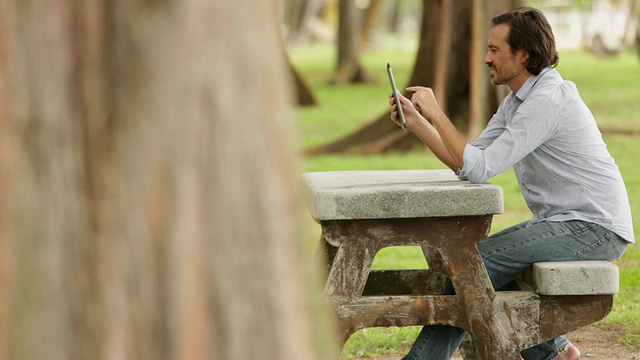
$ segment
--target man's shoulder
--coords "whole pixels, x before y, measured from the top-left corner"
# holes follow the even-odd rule
[[[556,69],[551,69],[541,77],[536,85],[532,90],[530,96],[532,98],[536,101],[548,101],[557,102],[567,98],[579,96],[575,83],[564,79]]]
[[[545,72],[540,75],[537,86],[534,86],[533,90],[544,91],[548,91],[558,87],[562,85],[565,81],[559,72],[554,68],[547,68]]]

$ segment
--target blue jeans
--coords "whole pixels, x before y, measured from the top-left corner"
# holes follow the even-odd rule
[[[501,290],[522,290],[514,280],[527,268],[536,262],[592,260],[606,260],[611,261],[619,259],[625,250],[628,243],[613,232],[597,224],[576,220],[559,222],[541,222],[533,224],[521,223],[490,236],[478,243],[478,248],[494,288]],[[444,325],[428,325],[423,328],[409,353],[402,360],[439,360],[450,359],[457,348],[467,334],[463,329]],[[566,337],[561,336],[520,352],[525,360],[552,360],[570,344]],[[444,294],[453,294],[453,288],[449,282]]]

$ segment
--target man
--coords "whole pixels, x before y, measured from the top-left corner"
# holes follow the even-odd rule
[[[580,97],[574,83],[564,80],[554,68],[559,60],[551,27],[542,13],[534,8],[520,8],[493,18],[487,53],[484,62],[489,68],[492,84],[507,84],[512,92],[507,96],[478,139],[472,144],[467,144],[439,106],[431,88],[411,87],[406,90],[414,92],[411,100],[400,97],[408,128],[428,146],[432,152],[461,178],[474,182],[482,182],[513,166],[524,197],[533,215],[531,220],[511,227],[488,237],[477,245],[495,289],[519,289],[514,280],[531,264],[542,261],[617,260],[629,244],[635,242],[627,193],[619,170],[609,153],[591,113]],[[449,359],[466,334],[463,330],[455,327],[437,325],[424,327],[406,359]],[[524,360],[574,360],[580,358],[580,351],[562,336],[520,352]],[[395,100],[390,96],[392,111],[391,119],[399,125]],[[454,293],[449,283],[444,293]]]

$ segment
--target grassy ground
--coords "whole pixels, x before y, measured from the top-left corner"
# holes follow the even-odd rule
[[[388,91],[385,69],[386,62],[391,62],[399,84],[405,84],[413,63],[414,55],[411,44],[393,43],[389,48],[368,52],[364,57],[364,67],[378,79],[376,84],[335,87],[328,84],[335,59],[334,50],[326,46],[315,46],[302,49],[291,49],[292,60],[298,69],[309,82],[319,99],[320,106],[297,109],[300,148],[319,144],[345,134],[380,115],[385,110]],[[592,110],[602,129],[621,129],[640,130],[640,60],[633,53],[624,53],[616,58],[601,59],[582,52],[562,52],[559,70],[564,78],[575,82],[584,99]],[[600,322],[600,327],[615,324],[623,325],[626,330],[621,342],[640,349],[640,246],[630,246],[618,264],[621,272],[621,292],[615,298],[613,310],[607,318]],[[416,151],[406,154],[391,154],[367,156],[339,155],[314,156],[303,160],[303,171],[398,169],[426,169],[445,168],[435,157],[422,151]],[[640,136],[631,136],[605,132],[604,137],[625,178],[635,222],[636,237],[640,238],[640,169],[638,162]],[[347,344],[344,354],[348,356],[373,356],[394,351],[398,348],[410,345],[417,334],[418,328],[365,329],[353,335]],[[503,187],[505,199],[505,214],[494,218],[493,232],[530,217],[512,171],[507,171],[490,181]],[[426,264],[419,248],[386,248],[375,257],[374,268],[424,268]]]

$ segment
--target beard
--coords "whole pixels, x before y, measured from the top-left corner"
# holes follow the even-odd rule
[[[495,86],[498,85],[502,85],[506,84],[516,76],[517,76],[517,71],[514,69],[504,69],[500,71],[497,67],[493,65],[489,65],[490,73],[490,80],[491,84]]]

